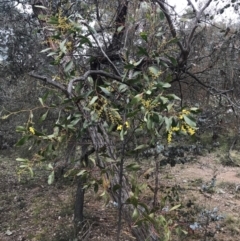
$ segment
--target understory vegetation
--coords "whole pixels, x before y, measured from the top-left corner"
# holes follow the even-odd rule
[[[79,240],[115,240],[117,227],[117,202],[110,200],[106,201],[101,197],[102,187],[97,194],[91,188],[86,191],[84,209],[84,224],[77,234],[73,222],[74,213],[75,193],[77,186],[77,179],[68,177],[56,181],[51,185],[47,185],[48,173],[45,168],[39,166],[34,169],[34,178],[30,178],[29,174],[22,175],[19,183],[17,172],[14,172],[16,154],[7,152],[8,154],[1,155],[1,225],[0,236],[1,240],[73,240],[77,236]],[[162,229],[171,231],[171,240],[238,240],[240,219],[239,215],[240,199],[239,189],[240,171],[238,167],[225,166],[225,163],[221,163],[226,152],[226,148],[215,147],[209,152],[210,143],[200,140],[201,146],[201,153],[187,152],[188,161],[183,164],[178,162],[173,168],[170,164],[160,166],[159,179],[158,206],[162,208],[157,212],[164,217]],[[150,206],[154,203],[152,198],[155,184],[154,175],[149,171],[154,165],[154,157],[142,157],[138,162],[141,166],[140,170],[136,172],[138,183],[142,188],[138,199]],[[121,235],[121,240],[135,240],[126,222],[124,220]],[[217,179],[215,185],[211,186],[213,176]],[[171,207],[181,204],[176,210],[170,211]],[[218,141],[222,142],[227,140],[223,135]],[[187,142],[184,146],[191,146],[196,144]],[[127,159],[126,164],[131,163],[132,159]],[[235,145],[236,151],[240,145]]]

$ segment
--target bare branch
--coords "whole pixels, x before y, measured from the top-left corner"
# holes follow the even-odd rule
[[[113,79],[121,82],[122,80],[122,78],[116,75],[100,70],[88,70],[83,76],[74,78],[75,79],[70,80],[70,81],[67,87],[66,87],[60,83],[48,78],[48,77],[37,74],[33,72],[30,72],[29,74],[30,76],[43,81],[51,85],[64,92],[67,96],[72,97],[72,87],[75,82],[84,81],[88,78],[87,77],[93,74],[96,74]]]
[[[201,16],[205,9],[209,6],[212,1],[213,0],[208,0],[204,6],[199,12],[200,16]]]
[[[199,80],[195,75],[187,71],[186,74],[188,74],[190,76],[195,80],[201,85],[208,89],[212,89],[212,87],[207,85]]]
[[[190,6],[191,5],[193,9],[196,13],[198,12],[191,0],[187,0]]]
[[[176,30],[173,23],[169,13],[166,7],[165,6],[165,2],[161,1],[162,0],[157,0],[157,2],[162,10],[167,20],[168,24],[170,28],[171,33],[174,38],[177,38],[177,35]],[[182,53],[183,52],[185,51],[185,50],[181,42],[179,41],[177,41],[177,43]]]
[[[189,34],[188,40],[186,44],[188,51],[190,51],[190,48],[191,44],[195,31],[198,26],[198,24],[200,21],[200,19],[205,9],[209,6],[212,1],[213,0],[208,0],[201,10],[199,11],[197,11],[197,10],[193,5],[191,1],[192,0],[188,0],[188,1],[193,8],[196,12],[196,16],[194,24],[194,26],[191,31],[190,36]]]
[[[186,74],[187,74],[195,80],[202,86],[206,88],[210,93],[214,95],[215,94],[220,95],[227,100],[228,100],[229,103],[231,103],[231,106],[236,108],[239,109],[240,109],[240,106],[232,101],[228,96],[227,93],[228,95],[228,93],[233,91],[233,89],[225,90],[220,90],[215,88],[215,87],[207,85],[200,80],[193,74],[189,72],[186,72]]]
[[[68,95],[68,93],[66,87],[60,83],[48,78],[48,77],[36,74],[37,73],[31,72],[30,71],[29,76],[30,76],[43,81],[53,86],[62,91],[67,95]]]
[[[112,67],[116,74],[120,76],[120,74],[118,70],[114,64],[109,58],[108,56],[103,49],[100,44],[98,40],[95,36],[95,33],[93,32],[91,27],[84,21],[81,22],[89,29],[89,30],[94,40],[104,56],[108,61]]]
[[[86,72],[83,76],[74,78],[75,79],[70,80],[69,85],[68,83],[67,91],[70,96],[73,94],[71,94],[72,92],[72,87],[75,82],[84,81],[86,80],[89,75],[96,74],[106,77],[108,77],[112,79],[114,79],[118,81],[122,81],[122,78],[116,75],[100,70],[90,70]]]

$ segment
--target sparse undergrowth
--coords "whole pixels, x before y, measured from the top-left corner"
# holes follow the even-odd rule
[[[6,157],[0,156],[0,168],[1,172],[0,193],[0,202],[1,206],[0,211],[1,215],[0,222],[0,240],[4,241],[13,240],[19,241],[23,240],[40,241],[65,241],[74,240],[75,232],[73,222],[73,209],[76,184],[74,180],[66,180],[59,183],[49,186],[47,182],[48,175],[40,169],[35,171],[36,176],[32,179],[27,175],[22,176],[19,182],[15,169],[15,157]],[[83,232],[78,235],[79,240],[114,240],[114,233],[116,229],[117,219],[116,208],[111,208],[105,209],[102,201],[99,207],[99,202],[94,192],[89,191],[86,197],[85,206],[85,213],[86,221]],[[130,235],[126,228],[123,237],[127,237]],[[82,239],[83,236],[89,239]],[[110,239],[107,238],[110,234]],[[130,240],[126,238],[124,240]]]
[[[227,240],[238,241],[240,221],[239,213],[240,209],[240,191],[237,187],[240,182],[240,168],[222,166],[219,160],[219,150],[213,154],[198,157],[197,161],[170,167],[169,165],[161,167],[160,174],[160,187],[158,199],[160,209],[158,213],[170,222],[168,226],[172,233],[172,240]],[[1,211],[0,226],[0,240],[7,241],[14,240],[19,241],[23,240],[36,241],[66,241],[74,240],[75,232],[73,224],[73,204],[76,185],[74,180],[65,180],[49,186],[47,180],[48,173],[40,169],[36,170],[34,179],[23,175],[19,183],[15,168],[15,156],[7,157],[0,156],[1,179],[0,188]],[[86,196],[85,207],[85,224],[82,232],[78,234],[79,240],[115,240],[117,225],[117,208],[110,204],[105,206],[103,201],[99,203],[99,196],[89,189]],[[147,178],[148,188],[144,189],[141,198],[151,204],[153,193],[150,187],[154,187],[154,175]],[[134,240],[130,233],[129,228],[125,225],[122,231],[122,240]],[[214,188],[203,190],[203,186],[210,187],[213,176],[217,176]],[[168,213],[168,208],[181,203],[181,207],[173,212]],[[143,170],[148,169],[151,162],[149,158],[147,162],[141,161]],[[145,176],[141,175],[139,179],[146,183]]]

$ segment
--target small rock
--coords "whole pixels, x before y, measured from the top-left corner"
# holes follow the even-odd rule
[[[16,240],[19,241],[25,241],[26,239],[26,238],[22,236],[18,236],[20,237]]]
[[[225,194],[226,192],[221,189],[218,189],[217,192],[219,194]]]
[[[114,201],[113,204],[114,207],[118,207],[118,203]]]
[[[194,224],[189,225],[190,229],[195,230],[200,228],[200,225],[196,222],[192,223]]]
[[[211,145],[213,145],[213,147],[219,147],[220,145],[220,143],[219,142],[215,142]]]
[[[217,213],[218,212],[218,208],[216,207],[214,207],[213,212],[213,213]]]
[[[167,212],[169,211],[169,206],[167,206],[163,208],[162,211]]]
[[[208,187],[204,184],[203,183],[201,189],[204,193],[204,191],[207,191]]]
[[[8,229],[5,233],[7,236],[10,236],[14,233]]]

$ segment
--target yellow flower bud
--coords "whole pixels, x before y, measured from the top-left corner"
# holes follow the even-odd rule
[[[172,131],[169,131],[167,139],[168,143],[171,143],[172,139]]]
[[[179,115],[179,119],[183,119],[183,115],[181,115],[183,114]]]
[[[126,121],[125,124],[126,128],[128,129],[130,126],[128,121]]]
[[[35,131],[33,127],[29,127],[29,130],[34,136],[35,132]]]
[[[123,127],[122,125],[118,125],[117,130],[121,131]]]
[[[190,114],[190,111],[183,109],[182,112],[182,114],[186,114],[186,115]]]
[[[191,135],[194,135],[195,134],[195,130],[193,128],[189,127],[188,129],[188,133]]]
[[[176,132],[180,130],[180,128],[178,127],[172,127],[171,130]]]

